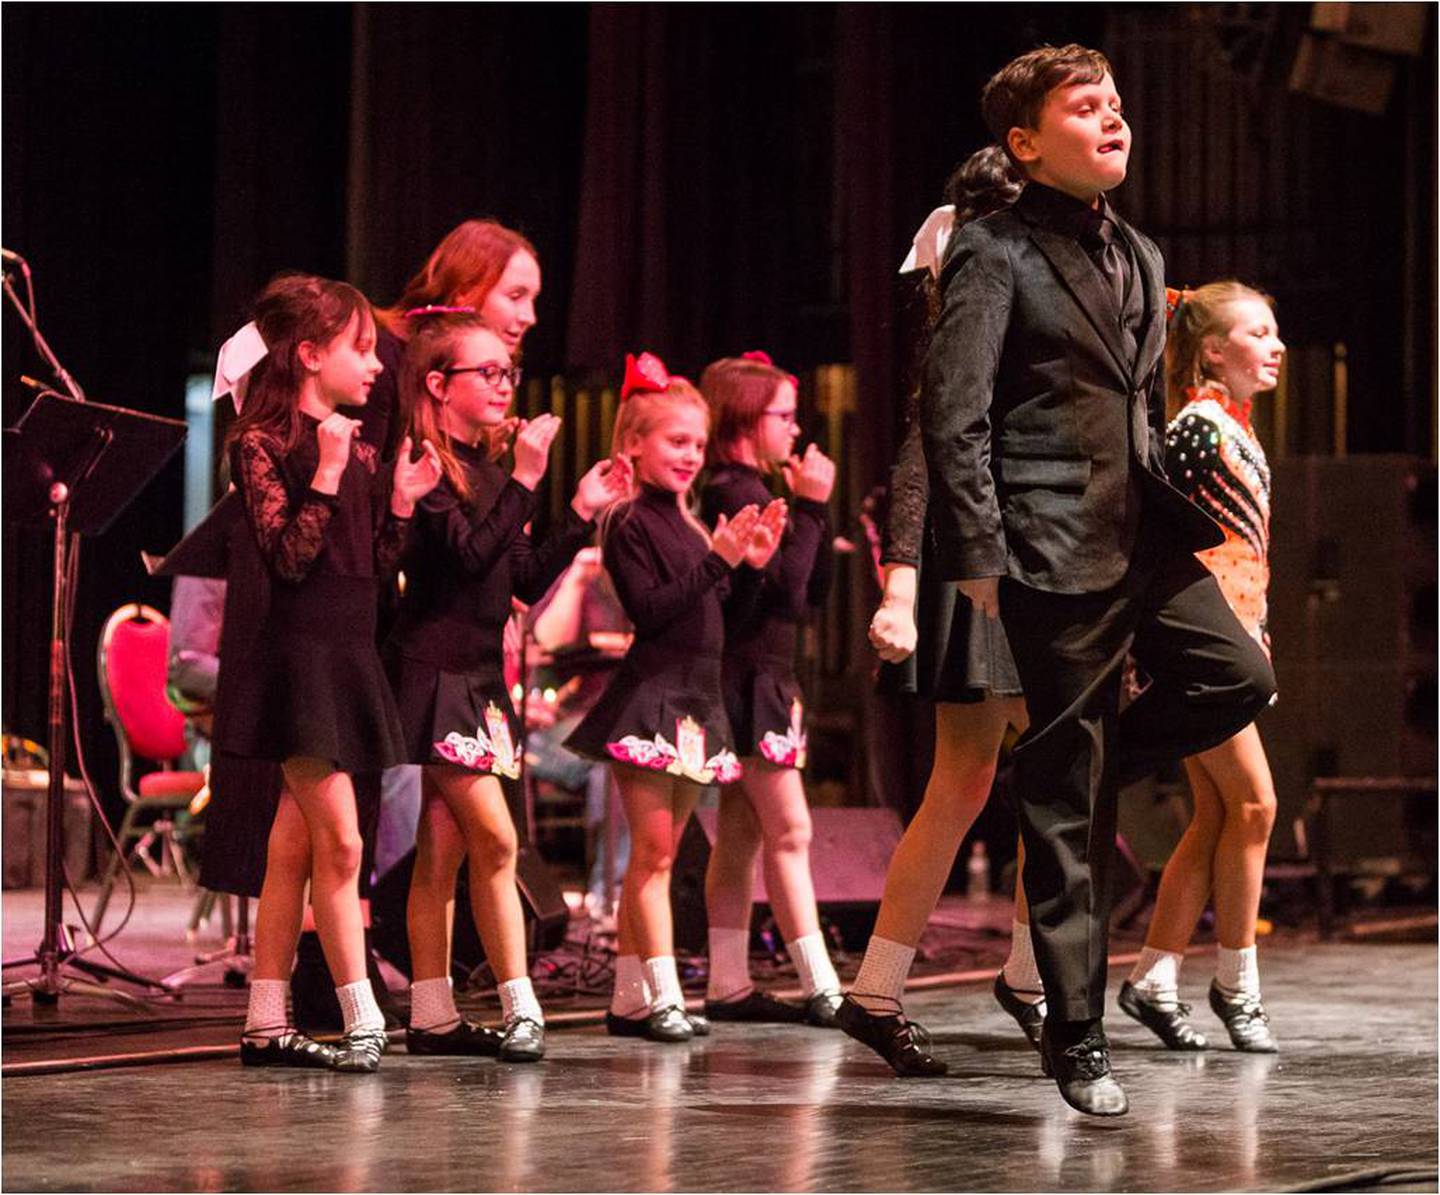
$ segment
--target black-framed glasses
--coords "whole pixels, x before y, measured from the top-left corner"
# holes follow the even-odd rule
[[[468,367],[450,367],[441,371],[448,376],[466,373],[476,373],[488,385],[494,386],[501,377],[509,378],[512,389],[518,389],[523,376],[523,368],[517,364],[507,368],[496,363],[487,363],[478,366]]]
[[[765,410],[761,413],[765,416],[776,418],[792,427],[800,428],[800,421],[798,407],[787,410]]]

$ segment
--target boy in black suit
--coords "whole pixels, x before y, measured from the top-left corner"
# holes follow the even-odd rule
[[[988,616],[1002,618],[1026,695],[1031,727],[1015,750],[1015,765],[1034,947],[1048,1003],[1041,1059],[1070,1105],[1095,1115],[1121,1115],[1129,1104],[1112,1074],[1102,1021],[1117,789],[1167,762],[1223,742],[1252,721],[1275,691],[1271,668],[1193,552],[1222,542],[1219,527],[1166,482],[1164,470],[1164,266],[1157,246],[1117,216],[1104,194],[1125,179],[1131,140],[1107,60],[1096,51],[1073,45],[1036,49],[1004,66],[987,84],[981,102],[987,125],[1030,181],[1012,208],[967,225],[958,235],[941,279],[945,303],[927,357],[921,415],[933,506],[935,567]],[[1152,683],[1121,715],[1121,673],[1130,653]]]

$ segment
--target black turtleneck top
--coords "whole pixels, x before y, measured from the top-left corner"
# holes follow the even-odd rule
[[[414,532],[402,562],[406,585],[397,620],[387,642],[390,649],[456,673],[496,666],[501,659],[503,628],[510,615],[512,594],[528,604],[539,600],[590,537],[594,526],[567,507],[563,522],[538,546],[524,529],[536,506],[536,495],[511,477],[480,448],[455,444],[472,494],[464,501],[446,478],[417,506]]]

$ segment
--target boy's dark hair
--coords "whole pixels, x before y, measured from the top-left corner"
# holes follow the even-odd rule
[[[982,91],[981,106],[984,123],[998,142],[1009,155],[1008,133],[1013,128],[1035,128],[1047,96],[1055,88],[1069,84],[1098,82],[1112,68],[1103,53],[1072,43],[1059,47],[1042,45],[1010,61],[992,76]]]

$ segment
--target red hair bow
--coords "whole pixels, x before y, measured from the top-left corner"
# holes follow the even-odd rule
[[[749,350],[741,354],[742,359],[756,362],[777,369],[769,353],[762,350]],[[798,392],[798,379],[795,374],[786,373],[785,375]]]
[[[1175,315],[1191,298],[1193,294],[1192,290],[1167,287],[1165,288],[1166,308],[1166,317],[1167,323],[1171,321]]]
[[[663,362],[650,352],[643,352],[637,357],[631,353],[626,355],[625,374],[620,396],[622,402],[635,392],[663,392],[670,386],[671,378]]]

